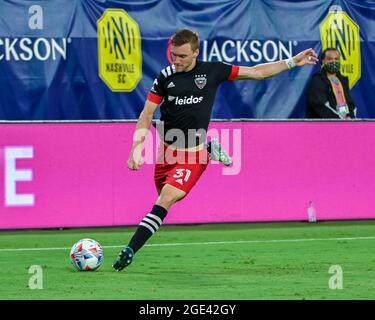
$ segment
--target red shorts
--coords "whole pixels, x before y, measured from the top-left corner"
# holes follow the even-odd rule
[[[199,151],[189,151],[173,150],[163,143],[161,143],[158,149],[157,162],[155,168],[154,178],[156,187],[159,191],[163,188],[165,184],[169,184],[187,193],[191,190],[207,167],[209,160],[207,149],[205,148]]]

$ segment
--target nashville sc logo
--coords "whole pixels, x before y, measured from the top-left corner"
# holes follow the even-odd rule
[[[141,37],[138,23],[122,9],[107,9],[100,18],[97,23],[98,43],[99,76],[112,91],[123,92],[130,92],[135,88],[142,77],[142,62]]]
[[[340,63],[341,67],[341,73],[349,79],[349,85],[351,89],[361,77],[361,63],[360,40],[360,31],[359,27],[346,12],[343,12],[340,6],[332,6],[329,10],[328,14],[322,22],[320,26],[320,33],[322,45],[322,50],[330,47],[337,48],[340,53],[341,59]]]

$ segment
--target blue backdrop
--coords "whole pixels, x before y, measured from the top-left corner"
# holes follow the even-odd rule
[[[355,82],[351,92],[358,107],[358,118],[375,118],[374,92],[375,78],[373,73],[375,57],[375,2],[367,0],[317,0],[313,1],[279,0],[141,0],[137,1],[73,0],[0,0],[0,120],[137,119],[143,107],[144,101],[155,77],[169,63],[167,51],[169,37],[179,28],[188,27],[198,32],[200,37],[200,59],[215,61],[219,60],[235,64],[248,66],[287,58],[308,47],[313,47],[319,54],[325,41],[332,41],[323,25],[333,25],[328,21],[329,9],[347,15],[343,21],[338,18],[333,22],[343,28],[333,34],[337,44],[353,70]],[[294,69],[267,80],[230,82],[223,84],[218,92],[212,118],[226,119],[233,118],[303,118],[305,111],[305,90],[308,80],[320,66]],[[354,51],[347,48],[356,41],[361,44]]]

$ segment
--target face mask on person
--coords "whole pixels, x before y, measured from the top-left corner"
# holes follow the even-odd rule
[[[340,62],[338,61],[330,61],[332,62],[325,63],[324,62],[323,67],[327,72],[332,73],[336,73],[340,71]]]

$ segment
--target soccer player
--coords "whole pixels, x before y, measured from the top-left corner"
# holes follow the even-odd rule
[[[137,123],[133,143],[127,164],[130,170],[139,170],[141,165],[141,158],[142,146],[153,119],[153,115],[160,104],[161,120],[162,125],[157,128],[161,137],[161,145],[159,146],[154,178],[158,194],[159,195],[151,211],[143,218],[128,245],[122,249],[113,264],[115,270],[120,271],[131,263],[134,255],[159,228],[172,205],[185,197],[196,183],[206,168],[209,161],[209,156],[205,144],[206,134],[210,119],[216,91],[220,84],[225,81],[244,80],[260,80],[271,77],[296,66],[302,66],[306,64],[316,64],[318,60],[317,56],[313,49],[307,49],[288,59],[270,63],[261,64],[251,67],[230,65],[220,62],[203,62],[197,60],[199,52],[199,43],[198,34],[188,29],[180,29],[172,38],[171,53],[173,64],[163,69],[155,80],[146,101]],[[220,146],[215,143],[215,150],[221,152]]]

